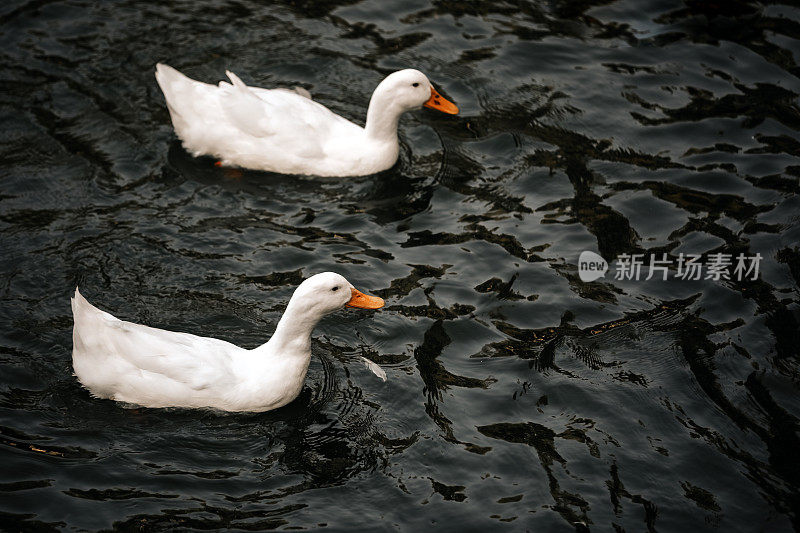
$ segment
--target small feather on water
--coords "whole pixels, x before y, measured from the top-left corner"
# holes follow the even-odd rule
[[[387,376],[384,370],[376,363],[362,356],[360,356],[366,367],[374,373],[378,377],[383,381],[387,381]]]

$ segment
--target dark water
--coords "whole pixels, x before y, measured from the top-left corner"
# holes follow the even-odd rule
[[[290,1],[267,7],[251,1],[187,2],[13,0],[0,7],[0,154],[0,322],[0,526],[5,530],[192,529],[396,529],[582,531],[790,531],[800,525],[798,280],[800,276],[800,66],[800,11],[788,2],[647,0],[539,2]],[[269,337],[292,290],[303,278],[326,269],[340,272],[358,287],[388,299],[381,312],[343,311],[325,319],[316,331],[307,385],[298,401],[274,413],[230,415],[206,411],[134,409],[91,397],[72,376],[70,294],[78,283],[90,301],[124,319],[256,346]],[[152,70],[161,60],[200,80],[216,82],[228,67],[256,86],[301,85],[338,113],[360,122],[373,88],[386,73],[405,67],[420,68],[463,110],[457,118],[420,109],[401,120],[402,156],[398,166],[377,176],[342,180],[231,172],[187,155],[176,140]],[[727,253],[764,256],[757,281],[615,280],[579,281],[578,254],[587,249],[611,260],[625,254]],[[390,378],[383,384],[361,364],[359,355],[381,364]]]

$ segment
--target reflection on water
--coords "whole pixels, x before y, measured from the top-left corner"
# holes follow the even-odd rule
[[[3,529],[421,528],[634,531],[798,529],[798,351],[800,120],[797,49],[800,21],[791,3],[605,0],[596,2],[287,2],[266,6],[253,2],[105,2],[15,0],[0,8],[2,48],[0,233],[4,331],[0,335],[1,525]],[[271,334],[293,289],[305,276],[332,269],[388,302],[380,313],[341,312],[324,320],[316,332],[307,386],[295,402],[272,413],[234,415],[205,410],[143,409],[91,398],[72,376],[69,295],[78,283],[92,301],[122,318],[256,347]],[[255,85],[301,85],[336,112],[361,122],[371,90],[389,72],[407,66],[422,69],[463,113],[447,117],[421,110],[402,118],[400,163],[382,174],[354,179],[317,179],[217,168],[210,159],[190,157],[175,139],[152,69],[163,60],[198,79],[219,80],[227,67]],[[621,254],[741,254],[763,256],[758,280],[579,280],[577,258],[586,249],[612,261]],[[390,379],[384,384],[362,365],[360,356],[381,364]]]

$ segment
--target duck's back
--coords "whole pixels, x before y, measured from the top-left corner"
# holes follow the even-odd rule
[[[208,405],[223,405],[236,383],[232,357],[242,349],[224,341],[182,333],[171,332],[123,321],[92,306],[77,290],[71,301],[74,319],[73,338],[73,368],[78,378],[95,396],[152,407],[175,406],[196,407]]]
[[[340,165],[352,165],[352,158],[365,137],[363,129],[310,99],[305,93],[284,89],[265,89],[245,86],[233,73],[228,73],[233,83],[222,82],[217,86],[195,81],[166,65],[158,64],[156,78],[164,94],[176,133],[183,142],[185,148],[195,155],[210,155],[220,158],[224,164],[285,173],[330,175]]]

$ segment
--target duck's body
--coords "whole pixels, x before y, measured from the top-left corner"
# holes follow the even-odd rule
[[[365,128],[360,127],[313,101],[305,90],[267,89],[246,86],[234,73],[226,72],[232,83],[221,82],[216,86],[192,80],[169,66],[157,64],[156,78],[164,94],[176,133],[186,149],[196,156],[209,155],[216,157],[225,165],[290,174],[329,176],[352,176],[372,174],[389,168],[396,162],[399,152],[397,129],[400,115],[405,111],[424,105],[452,113],[457,112],[457,108],[437,94],[423,73],[415,70],[403,70],[390,75],[376,89],[370,102]]]
[[[94,307],[76,290],[72,305],[74,319],[73,340],[73,368],[80,382],[96,396],[149,407],[210,407],[228,411],[266,411],[286,405],[300,394],[310,360],[311,332],[321,317],[344,306],[376,308],[383,304],[381,299],[360,294],[338,274],[324,273],[308,279],[296,290],[272,338],[265,344],[252,350],[247,350],[225,341],[153,328],[120,320]],[[341,290],[329,291],[337,285]]]

